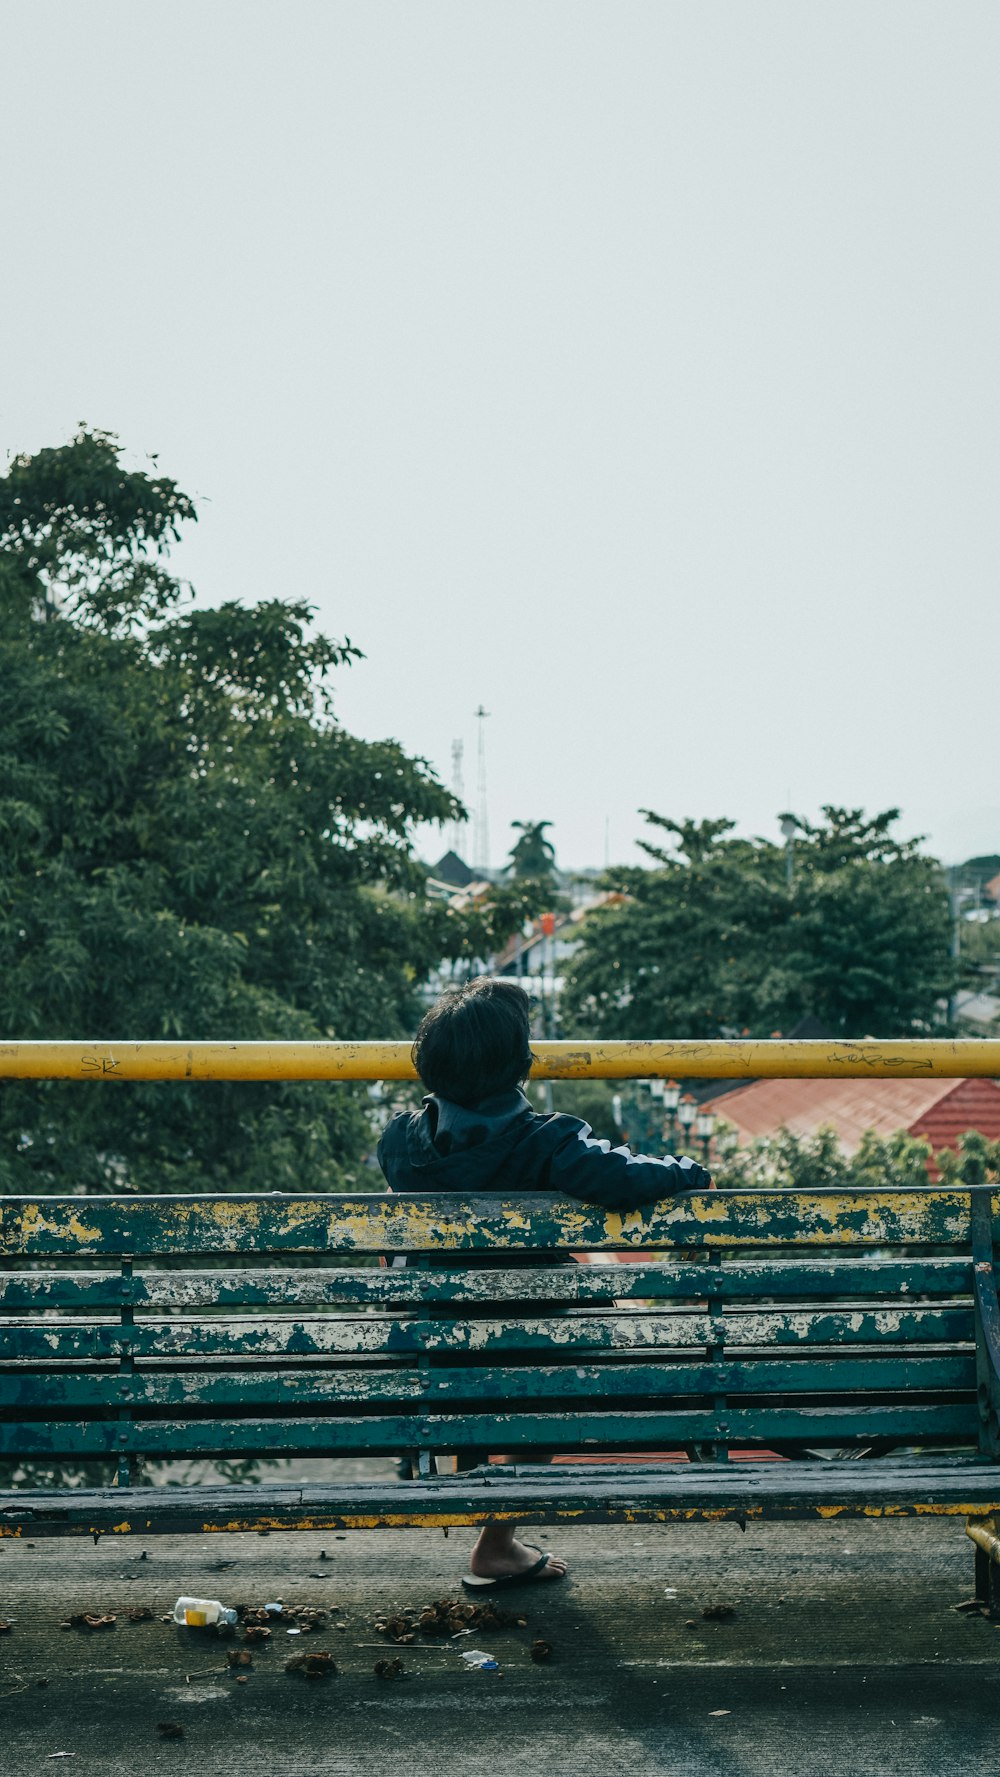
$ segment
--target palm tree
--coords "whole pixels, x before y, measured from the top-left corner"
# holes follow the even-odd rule
[[[506,869],[506,873],[518,878],[554,877],[556,871],[554,846],[545,836],[545,829],[551,827],[552,823],[546,820],[537,822],[513,821],[510,825],[521,833],[509,854],[511,860]]]

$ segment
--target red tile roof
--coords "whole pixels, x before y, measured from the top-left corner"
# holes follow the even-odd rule
[[[958,1135],[973,1126],[991,1138],[1000,1137],[1000,1088],[991,1080],[921,1079],[837,1080],[760,1080],[711,1100],[707,1107],[735,1126],[743,1141],[774,1132],[783,1126],[800,1135],[812,1134],[825,1124],[833,1127],[845,1152],[854,1153],[868,1128],[884,1136],[903,1129],[926,1137],[935,1147],[954,1146]]]

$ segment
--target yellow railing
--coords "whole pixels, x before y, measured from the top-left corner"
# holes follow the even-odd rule
[[[677,1077],[734,1078],[1000,1077],[1000,1039],[810,1041],[774,1040],[638,1041],[555,1041],[534,1043],[536,1079]],[[33,1041],[0,1043],[0,1079],[273,1081],[406,1080],[416,1078],[408,1042],[95,1042]]]

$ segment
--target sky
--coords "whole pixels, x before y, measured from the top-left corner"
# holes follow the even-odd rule
[[[490,863],[503,862],[514,820],[547,820],[563,866],[636,860],[644,807],[676,818],[725,816],[773,838],[782,809],[813,817],[824,802],[902,811],[901,826],[949,861],[1000,848],[997,458],[1000,368],[1000,8],[987,0],[327,0],[31,0],[0,0],[0,458],[67,441],[80,421],[116,432],[138,466],[150,455],[197,500],[200,521],[173,556],[201,602],[307,596],[327,634],[350,637],[367,657],[341,676],[339,717],[364,737],[394,736],[450,779],[452,740],[464,740],[466,796],[475,793],[476,707],[486,707]],[[445,843],[433,832],[419,836],[429,858]]]

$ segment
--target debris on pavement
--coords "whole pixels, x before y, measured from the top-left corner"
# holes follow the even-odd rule
[[[161,1722],[156,1724],[157,1731],[163,1740],[179,1740],[184,1738],[185,1728],[180,1724],[172,1722]]]
[[[709,1620],[729,1620],[735,1615],[735,1608],[732,1604],[724,1603],[715,1603],[702,1608],[702,1618]]]
[[[985,1600],[977,1598],[969,1598],[951,1606],[952,1610],[961,1614],[975,1614],[988,1615],[989,1607]]]
[[[383,1680],[403,1680],[408,1676],[400,1656],[390,1659],[381,1659],[375,1662],[373,1670],[376,1677]]]
[[[495,1657],[482,1650],[471,1649],[459,1653],[462,1660],[469,1668],[500,1673],[499,1664]]]
[[[320,1678],[336,1674],[338,1669],[331,1654],[326,1650],[295,1655],[285,1662],[285,1673],[298,1674],[310,1679]]]
[[[288,1632],[308,1634],[326,1626],[331,1613],[329,1608],[309,1604],[287,1605],[280,1603],[269,1603],[259,1607],[242,1604],[237,1607],[238,1616],[248,1637],[251,1630],[267,1629],[268,1635],[271,1631],[269,1625],[276,1623],[285,1626]]]
[[[154,1613],[149,1607],[132,1607],[127,1610],[126,1614],[129,1622],[134,1623],[149,1621],[154,1620]]]
[[[220,1600],[183,1595],[177,1599],[171,1617],[177,1625],[196,1629],[214,1628],[219,1632],[231,1630],[238,1622],[238,1613],[235,1609],[224,1606]]]
[[[91,1612],[76,1612],[63,1621],[60,1626],[64,1629],[83,1628],[90,1630],[98,1630],[111,1628],[115,1626],[117,1619],[116,1614]]]
[[[373,1619],[376,1630],[398,1646],[413,1643],[418,1633],[430,1637],[455,1637],[477,1631],[493,1632],[514,1627],[527,1627],[527,1618],[504,1610],[491,1601],[481,1604],[446,1598],[425,1605],[418,1610],[407,1608],[390,1615],[380,1614]]]
[[[7,1619],[0,1619],[0,1634],[10,1632],[12,1625],[12,1621]]]
[[[247,1643],[262,1643],[271,1638],[272,1632],[270,1628],[259,1624],[244,1623],[244,1638]]]
[[[545,1663],[551,1658],[552,1652],[551,1644],[541,1638],[536,1638],[531,1645],[530,1656],[534,1663]]]
[[[244,1646],[240,1648],[232,1648],[227,1651],[227,1663],[230,1668],[245,1667],[253,1666],[253,1656],[250,1650]]]

